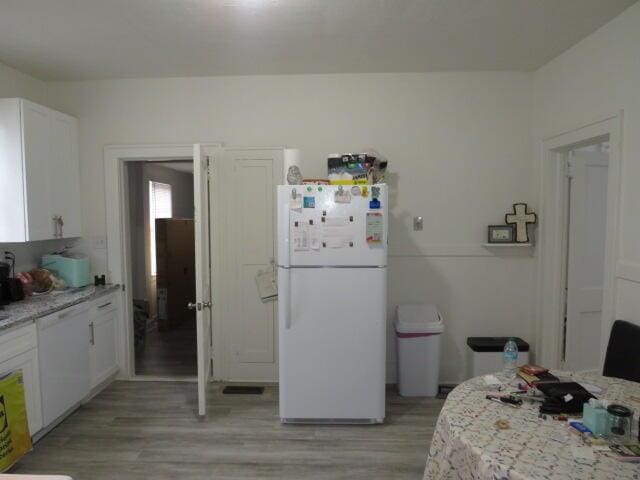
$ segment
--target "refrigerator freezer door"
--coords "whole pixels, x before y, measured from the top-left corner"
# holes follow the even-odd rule
[[[374,423],[383,421],[385,413],[386,315],[386,268],[279,268],[279,290],[280,416],[283,422],[319,422]]]
[[[297,186],[278,186],[278,265],[286,266],[385,266],[387,262],[388,197],[386,185],[348,186],[333,186],[299,185]],[[372,195],[374,191],[378,192],[375,201]]]

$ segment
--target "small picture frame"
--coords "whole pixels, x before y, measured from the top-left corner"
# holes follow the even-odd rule
[[[509,225],[488,225],[488,243],[514,243],[514,230],[513,226]]]

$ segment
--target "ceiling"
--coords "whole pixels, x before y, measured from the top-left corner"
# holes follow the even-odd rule
[[[538,68],[604,24],[636,0],[33,0],[0,0],[0,61],[44,80],[69,80],[146,77],[272,74],[508,70],[529,71]]]

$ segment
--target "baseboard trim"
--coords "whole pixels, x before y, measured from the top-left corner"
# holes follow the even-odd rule
[[[616,277],[620,279],[631,281],[636,283],[640,283],[640,263],[633,262],[631,261],[621,260],[617,262],[616,269]]]
[[[54,429],[81,406],[86,401],[84,400],[76,403],[48,425],[37,432],[32,436],[32,443],[36,443],[38,442]]]
[[[82,402],[83,405],[87,403],[103,390],[116,380],[120,370],[116,368],[116,369],[107,375],[92,388],[89,393]]]

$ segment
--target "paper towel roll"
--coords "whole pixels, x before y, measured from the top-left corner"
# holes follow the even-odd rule
[[[301,177],[299,182],[295,181],[294,180],[292,184],[292,178],[297,177],[294,175],[290,175],[290,167],[297,167],[299,173],[301,170],[301,155],[299,149],[284,149],[283,167],[283,175],[284,173],[283,183],[284,185],[297,184],[301,184]]]

